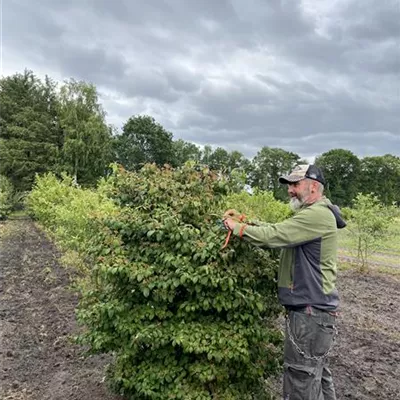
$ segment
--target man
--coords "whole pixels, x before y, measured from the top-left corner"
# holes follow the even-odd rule
[[[224,215],[224,223],[233,233],[257,246],[271,248],[282,248],[278,277],[278,294],[280,302],[287,309],[284,357],[284,371],[283,396],[285,400],[335,400],[336,397],[331,373],[327,365],[327,356],[333,343],[336,332],[335,322],[339,299],[335,285],[337,272],[337,230],[346,226],[340,215],[339,208],[333,205],[323,194],[325,180],[322,171],[314,165],[299,165],[287,176],[279,177],[280,183],[287,184],[291,207],[295,212],[294,216],[280,223],[254,226],[238,222],[239,213],[234,210],[228,210]]]

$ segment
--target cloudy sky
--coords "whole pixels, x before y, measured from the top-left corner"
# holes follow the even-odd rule
[[[251,158],[264,146],[279,147],[309,158],[334,148],[349,149],[359,156],[391,154],[400,155],[400,0],[123,0],[0,0],[2,4],[2,48],[1,73],[4,77],[30,68],[39,78],[47,74],[56,80],[73,78],[94,83],[99,91],[108,122],[120,128],[131,115],[150,114],[178,139],[238,150]]]

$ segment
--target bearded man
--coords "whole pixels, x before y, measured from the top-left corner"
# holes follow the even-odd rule
[[[336,320],[339,298],[336,287],[337,271],[337,252],[338,230],[347,226],[341,217],[339,208],[331,203],[324,195],[325,180],[322,171],[314,165],[299,165],[289,175],[280,177],[279,182],[287,185],[291,208],[295,213],[291,218],[276,224],[247,224],[239,222],[240,213],[234,210],[228,210],[224,215],[224,223],[233,233],[256,246],[268,248],[282,248],[278,276],[278,296],[281,303],[286,309],[283,397],[286,400],[336,400],[332,375],[328,367],[328,354],[332,346],[336,332]]]

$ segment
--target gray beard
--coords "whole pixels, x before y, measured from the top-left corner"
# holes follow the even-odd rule
[[[290,200],[290,201],[289,205],[292,211],[297,211],[304,205],[304,201],[301,200],[296,197],[292,197]]]

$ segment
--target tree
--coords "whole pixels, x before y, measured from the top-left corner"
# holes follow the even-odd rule
[[[359,190],[359,182],[361,169],[360,160],[351,151],[342,149],[333,149],[316,158],[315,164],[322,169],[327,183],[327,193],[331,198],[333,202],[340,206],[349,206]]]
[[[389,154],[383,155],[385,156],[366,157],[361,160],[360,191],[365,194],[374,193],[384,205],[390,205],[394,203],[400,204],[400,158]]]
[[[201,158],[201,152],[200,148],[193,143],[189,142],[180,139],[173,142],[174,161],[173,165],[178,166],[182,166],[185,162],[189,161],[193,161],[200,162]]]
[[[209,145],[205,145],[201,153],[201,160],[202,164],[206,165],[210,165],[210,164],[212,161],[211,157],[212,157],[213,150],[211,146]]]
[[[217,147],[208,157],[209,161],[208,165],[209,165],[211,169],[220,171],[226,173],[230,172],[229,171],[229,166],[230,156],[228,152],[228,151],[223,148],[219,147]]]
[[[262,190],[271,191],[276,199],[283,200],[287,199],[287,191],[285,187],[279,184],[278,178],[282,175],[290,173],[299,162],[300,158],[297,154],[278,148],[263,147],[254,158],[252,162],[252,169],[250,179],[252,186],[255,186]]]
[[[245,172],[249,172],[251,163],[249,159],[244,156],[241,152],[234,150],[236,151],[232,151],[229,155],[228,165],[228,169],[231,171],[235,169],[239,169],[245,171]]]
[[[243,154],[238,151],[229,152],[223,148],[218,147],[213,151],[210,146],[205,146],[204,150],[203,159],[203,163],[209,166],[211,169],[219,171],[226,174],[230,174],[233,170],[238,169],[245,171],[248,169],[250,162],[248,159],[243,156]]]
[[[57,107],[56,86],[51,79],[46,76],[44,83],[34,75],[32,71],[25,70],[23,74],[17,74],[0,80],[0,100],[1,104],[0,127],[1,131],[0,146],[0,173],[8,177],[16,190],[21,191],[29,190],[33,183],[35,174],[54,170],[59,160],[59,154],[61,143],[61,133],[58,126],[57,115]]]
[[[220,172],[227,175],[232,173],[232,171],[237,170],[246,174],[249,172],[251,162],[240,152],[235,150],[230,153],[223,148],[217,147],[214,151],[210,145],[205,145],[201,153],[201,160],[202,164],[209,166],[212,170]]]
[[[382,239],[389,231],[390,227],[390,222],[392,222],[396,214],[396,209],[392,206],[385,206],[379,201],[378,197],[371,194],[365,194],[359,193],[353,201],[353,207],[347,211],[350,217],[350,223],[347,229],[351,232],[350,239],[353,243],[353,247],[357,249],[357,260],[361,270],[365,270],[368,266],[371,255],[378,249]]]
[[[116,161],[121,164],[127,169],[131,171],[140,169],[145,163],[154,163],[159,166],[166,164],[174,165],[174,150],[172,138],[172,134],[164,129],[160,124],[156,122],[154,118],[146,115],[140,115],[138,116],[130,117],[123,127],[122,134],[117,137],[115,146],[116,150]]]
[[[76,81],[72,79],[64,84],[61,89],[60,94],[59,119],[63,134],[62,161],[63,162],[62,169],[74,177],[75,182],[86,184],[94,184],[99,177],[103,176],[111,160],[111,129],[105,124],[105,114],[101,106],[98,101],[97,91],[94,85],[81,81]]]

